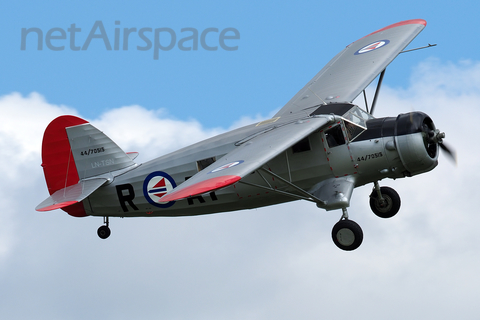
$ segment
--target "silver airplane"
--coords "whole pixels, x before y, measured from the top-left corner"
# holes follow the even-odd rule
[[[453,152],[443,144],[444,134],[437,129],[429,116],[421,112],[413,112],[392,117],[376,118],[372,116],[385,69],[427,25],[425,20],[417,19],[396,23],[374,32],[352,43],[338,54],[282,108],[272,118],[231,131],[192,145],[142,164],[133,162],[138,153],[126,153],[102,132],[83,119],[68,115],[61,116],[53,120],[45,130],[42,147],[42,165],[50,197],[36,207],[37,212],[61,209],[74,217],[95,216],[104,217],[104,223],[96,232],[103,240],[110,236],[109,217],[127,217],[188,216],[256,208],[300,199],[309,201],[326,210],[342,210],[341,219],[333,226],[332,239],[341,250],[355,250],[363,241],[363,232],[359,225],[350,219],[347,211],[354,188],[372,183],[373,190],[370,196],[370,207],[378,217],[387,218],[394,216],[400,210],[400,196],[390,187],[380,187],[379,181],[386,178],[398,179],[428,172],[437,166],[440,147],[453,157]],[[352,103],[380,73],[377,90],[370,109],[365,110]]]

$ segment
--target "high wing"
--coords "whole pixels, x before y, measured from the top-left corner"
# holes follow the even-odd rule
[[[181,199],[205,193],[231,185],[237,182],[246,175],[252,173],[273,158],[316,130],[321,128],[336,120],[333,115],[321,115],[288,122],[270,127],[236,143],[237,147],[226,155],[192,177],[159,199],[162,203]]]
[[[82,201],[108,181],[108,179],[104,178],[93,178],[95,179],[82,180],[76,184],[67,187],[59,190],[54,193],[35,208],[38,211],[48,211],[52,210],[66,207],[77,203]]]
[[[297,112],[313,106],[335,102],[352,102],[397,56],[423,29],[426,25],[426,20],[416,19],[396,23],[374,32],[352,43],[339,53],[277,113],[274,117]]]

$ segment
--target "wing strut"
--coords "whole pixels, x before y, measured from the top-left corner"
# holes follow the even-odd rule
[[[370,110],[370,114],[373,115],[373,110],[375,109],[375,105],[377,104],[378,93],[380,92],[380,87],[382,86],[383,78],[384,74],[385,76],[385,70],[387,70],[387,68],[386,68],[380,73],[380,77],[378,80],[377,88],[375,91],[375,95],[373,98],[372,107]],[[414,51],[423,49],[428,48],[434,47],[437,45],[435,44],[430,44],[429,42],[428,46],[407,50],[402,51],[398,54],[402,53]],[[363,89],[363,96],[365,100],[365,107],[368,113],[368,111],[367,96],[365,92],[365,89]]]
[[[318,204],[326,205],[326,201],[322,200],[308,192],[285,179],[279,176],[271,171],[264,168],[258,168],[260,169],[255,171],[261,176],[268,186],[268,187],[260,185],[247,182],[241,180],[237,183],[242,183],[251,186],[260,188],[279,193],[299,199],[314,202]],[[260,171],[260,170],[267,174],[268,174],[278,179],[296,190],[303,195],[300,195],[284,191],[279,190],[272,187],[268,181]]]
[[[381,72],[380,77],[377,86],[372,105],[370,112],[369,112],[368,107],[365,89],[363,91],[365,101],[366,111],[368,112],[373,115],[374,108],[375,108],[378,96],[383,80],[384,75],[386,70],[386,68]],[[427,44],[429,45],[425,46],[408,50],[401,51],[399,54],[418,50],[433,47],[437,45],[438,44]]]
[[[366,110],[367,114],[368,112],[369,114],[368,103],[366,95],[366,92],[364,88],[363,92],[364,100]]]
[[[426,46],[420,47],[412,49],[402,51],[398,54],[402,53],[405,53],[418,50],[432,47],[437,46],[437,44],[430,44],[430,43]]]
[[[375,93],[370,112],[373,116],[374,108],[375,108],[378,97],[379,92],[383,81],[384,76],[386,69],[386,67],[381,73],[379,79]]]

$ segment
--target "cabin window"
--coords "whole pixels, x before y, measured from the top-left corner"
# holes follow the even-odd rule
[[[326,131],[325,132],[326,140],[330,148],[333,147],[339,146],[345,144],[345,139],[343,135],[341,126],[339,125],[338,125]]]
[[[208,158],[197,161],[197,170],[200,171],[201,171],[216,161],[216,159],[215,157],[211,157],[209,158]]]
[[[294,145],[292,147],[292,153],[299,153],[311,150],[310,143],[308,137],[306,137],[298,142]]]

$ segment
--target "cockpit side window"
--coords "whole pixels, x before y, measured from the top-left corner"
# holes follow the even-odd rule
[[[340,125],[338,125],[326,131],[325,132],[326,140],[330,148],[338,146],[345,144],[345,139],[343,135],[342,130]]]

